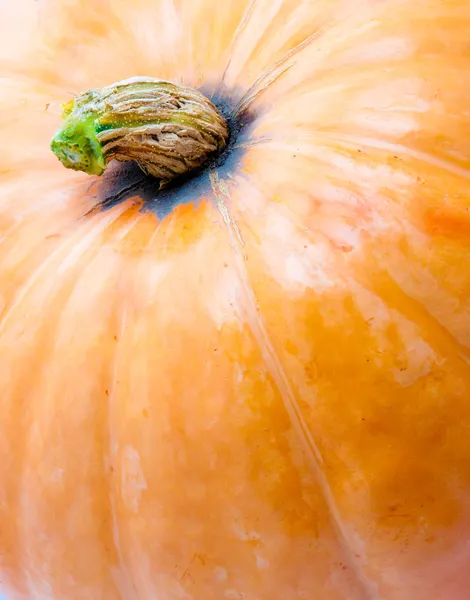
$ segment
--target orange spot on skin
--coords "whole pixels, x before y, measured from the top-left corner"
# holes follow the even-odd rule
[[[428,208],[425,212],[424,218],[426,230],[430,233],[436,235],[444,235],[452,237],[457,236],[470,238],[470,204],[469,206],[449,207],[434,207]]]

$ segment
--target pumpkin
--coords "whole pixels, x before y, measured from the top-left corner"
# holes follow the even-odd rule
[[[1,26],[0,267],[0,591],[10,600],[150,600],[465,600],[470,590],[470,110],[468,105],[470,5],[466,0],[144,0],[17,0],[5,3]],[[199,169],[165,187],[132,162],[110,161],[101,177],[65,169],[50,150],[50,140],[61,125],[61,106],[84,92],[136,77],[169,81],[202,93],[225,119],[230,133],[227,148]]]

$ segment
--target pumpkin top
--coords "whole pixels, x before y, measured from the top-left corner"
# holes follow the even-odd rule
[[[468,600],[470,506],[470,112],[468,107],[470,3],[466,0],[254,0],[46,0],[14,0],[2,13],[0,55],[0,393],[0,593],[10,600],[101,598],[108,600],[160,598],[306,600]],[[205,89],[230,124],[228,149],[199,177],[155,194],[155,184],[132,163],[109,165],[99,181],[62,167],[49,150],[57,103],[88,88],[100,88],[134,74],[145,74]],[[97,131],[97,113],[90,122],[106,163],[111,153],[123,157],[100,136],[115,134],[119,128]],[[249,127],[235,121],[249,105]],[[148,156],[161,141],[148,139]],[[145,196],[135,180],[146,180]]]

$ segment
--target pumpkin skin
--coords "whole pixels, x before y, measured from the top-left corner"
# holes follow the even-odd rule
[[[0,279],[0,590],[10,600],[157,599],[465,600],[470,590],[470,235],[470,113],[468,108],[470,4],[465,0],[303,1],[128,0],[15,1],[2,16]],[[65,170],[50,152],[48,143],[60,121],[59,104],[83,90],[136,75],[159,77],[227,94],[235,107],[258,78],[271,69],[270,79],[255,85],[250,106],[252,123],[239,138],[240,156],[180,187],[171,202],[143,207],[140,193],[93,212],[103,189],[133,175],[121,170],[103,181]]]

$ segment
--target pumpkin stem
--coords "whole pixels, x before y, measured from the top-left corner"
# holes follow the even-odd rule
[[[204,166],[211,157],[223,151],[227,144],[229,136],[229,126],[212,103],[201,93],[191,88],[156,79],[139,77],[122,81],[101,89],[92,89],[82,93],[64,105],[63,124],[51,142],[51,148],[65,167],[101,176],[110,160],[136,161],[143,171],[159,179],[161,188],[174,179]]]

